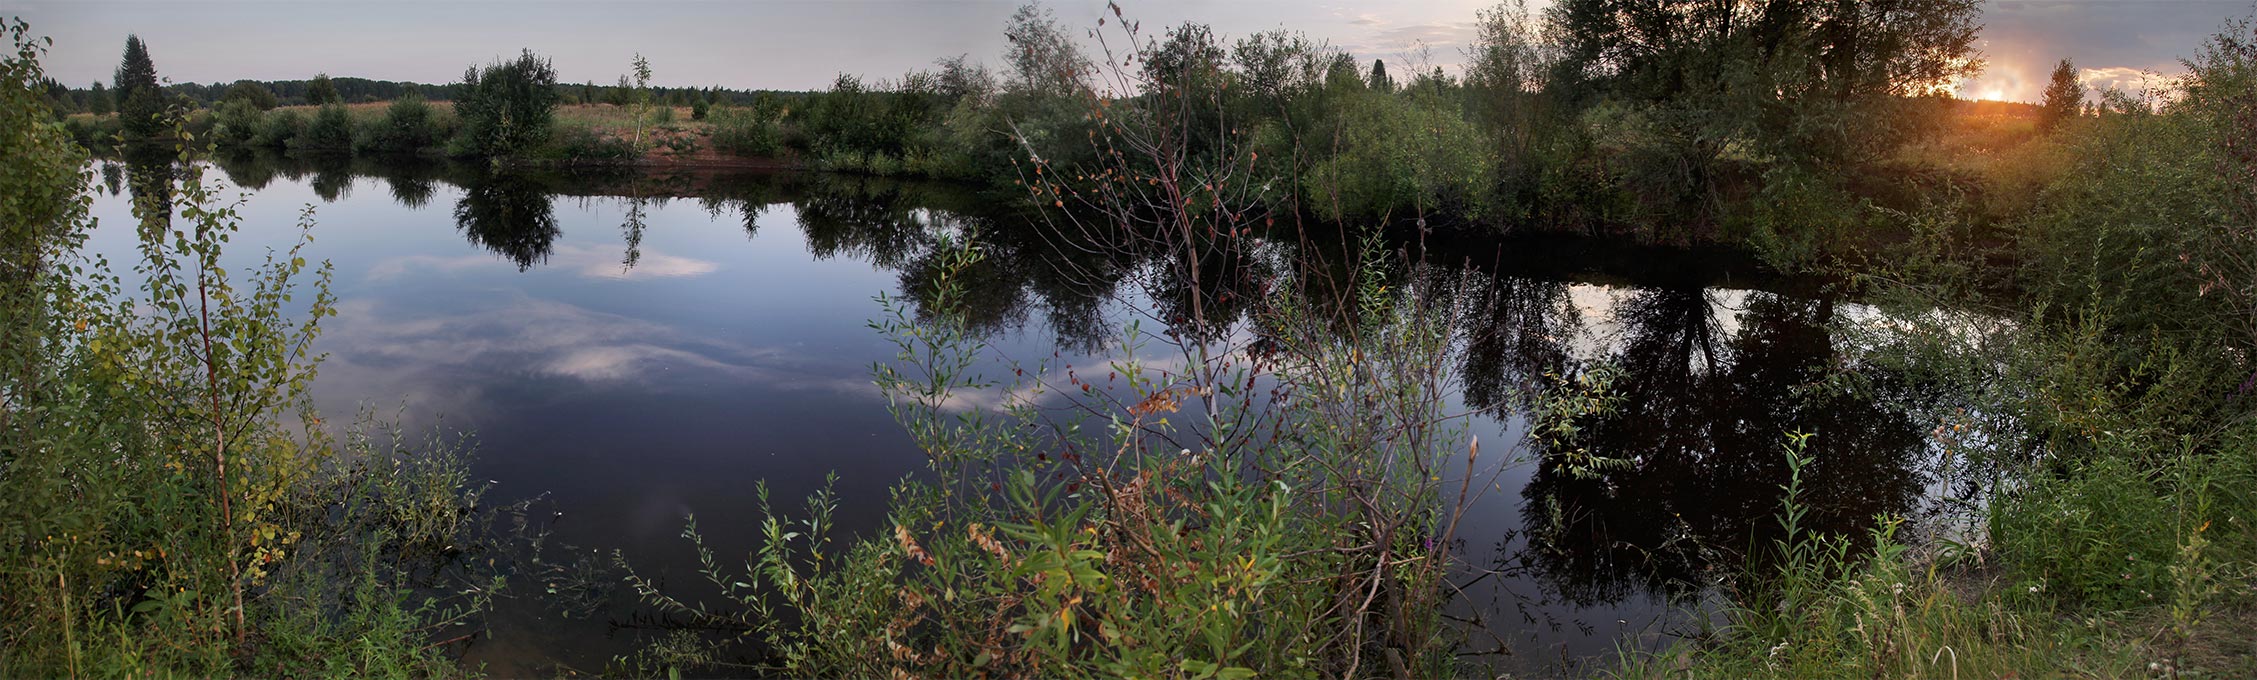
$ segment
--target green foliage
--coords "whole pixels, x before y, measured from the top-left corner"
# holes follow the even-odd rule
[[[344,103],[335,85],[326,73],[320,73],[308,83],[305,97],[306,103],[317,106],[324,106]]]
[[[2041,105],[2044,110],[2043,121],[2047,127],[2057,126],[2062,122],[2078,116],[2083,108],[2084,96],[2084,87],[2078,79],[2076,70],[2071,60],[2063,58],[2051,73],[2048,85],[2044,92]]]
[[[329,153],[350,152],[353,148],[355,126],[350,113],[342,104],[330,104],[322,106],[300,133],[289,140],[288,145],[293,150]]]
[[[274,93],[261,83],[249,80],[238,80],[227,89],[220,99],[221,104],[241,101],[252,105],[259,111],[271,110],[279,104],[279,100]],[[333,84],[328,91],[333,97],[335,93]],[[326,84],[327,80],[320,80]]]
[[[294,146],[294,140],[307,128],[307,121],[304,115],[294,110],[282,110],[268,113],[260,122],[257,131],[252,140],[252,144],[256,146],[279,149]]]
[[[135,35],[129,35],[121,62],[113,79],[118,110],[128,141],[154,139],[164,132],[166,125],[161,118],[165,105],[165,96],[160,86],[153,62],[144,43]]]
[[[112,93],[100,82],[98,81],[92,84],[85,99],[87,106],[87,111],[97,116],[101,116],[113,113],[116,109],[116,103]]]
[[[260,109],[250,101],[234,100],[222,104],[214,116],[214,141],[220,145],[235,146],[248,146],[255,142],[265,118]]]
[[[785,152],[783,133],[780,123],[757,110],[731,107],[710,114],[712,127],[710,138],[716,150],[742,156],[770,158],[779,157]]]
[[[642,156],[629,141],[607,136],[585,128],[571,127],[560,129],[552,135],[549,141],[540,151],[547,159],[568,163],[611,164],[630,163]]]
[[[652,71],[647,60],[637,52],[632,61],[632,81],[626,76],[620,77],[623,88],[631,83],[632,89],[628,91],[635,109],[635,134],[633,147],[638,154],[646,152],[647,148],[644,141],[644,128],[650,118],[649,111],[653,94],[649,90],[649,83],[652,77]],[[670,116],[672,109],[664,109]]]
[[[893,495],[890,533],[847,541],[831,535],[833,497],[819,493],[796,519],[763,512],[760,547],[738,570],[709,553],[694,524],[686,533],[722,603],[691,599],[651,578],[630,579],[646,604],[698,625],[743,631],[718,650],[696,650],[673,639],[625,661],[681,664],[664,670],[690,672],[744,644],[765,651],[764,666],[791,676],[1226,677],[1340,675],[1447,676],[1459,671],[1449,653],[1455,637],[1437,615],[1452,557],[1456,516],[1443,480],[1490,462],[1459,437],[1444,409],[1450,310],[1425,283],[1397,289],[1379,240],[1368,241],[1343,272],[1311,271],[1273,280],[1254,322],[1265,358],[1253,363],[1210,306],[1223,303],[1200,279],[1215,274],[1205,263],[1163,261],[1145,294],[1181,306],[1184,332],[1148,336],[1132,324],[1103,367],[1016,366],[1005,381],[990,380],[977,370],[987,347],[963,310],[982,255],[951,238],[910,300],[883,299],[890,317],[875,323],[897,350],[873,371],[897,419],[932,461],[931,481],[906,481]],[[1033,190],[1040,199],[1159,185],[1200,197],[1163,211],[1158,223],[1183,226],[1183,233],[1133,237],[1130,247],[1171,254],[1199,233],[1245,230],[1251,224],[1204,202],[1254,194],[1250,186],[1181,186],[1202,173],[1118,158],[1069,180],[1041,158],[1028,176],[1060,178]],[[1154,132],[1157,118],[1136,117],[1123,138],[1186,140]],[[1091,417],[1063,422],[1047,417],[1051,398],[1068,400]],[[1128,220],[1137,203],[1098,204],[1111,219]],[[847,161],[882,168],[884,155]],[[1180,146],[1150,151],[1172,159]],[[1210,246],[1230,254],[1234,241]]]
[[[1789,559],[1763,587],[1737,594],[1727,627],[1695,647],[1629,656],[1626,674],[1657,677],[2240,676],[2250,672],[2246,652],[2253,592],[2225,585],[2257,574],[2257,439],[2244,395],[2251,375],[2244,264],[2257,190],[2237,158],[2256,51],[2236,22],[2197,60],[2182,90],[2144,101],[2120,96],[2099,117],[2058,128],[2069,166],[2046,179],[2033,209],[2015,223],[2010,287],[1961,206],[1945,201],[1901,215],[1913,241],[1859,274],[1899,321],[1854,333],[1846,344],[1861,349],[1845,363],[1888,366],[1945,394],[1931,438],[1946,480],[1978,489],[1966,505],[1936,520],[1940,534],[1918,549],[1892,539],[1895,521],[1883,519],[1870,554],[1807,547],[1816,560]]]
[[[455,110],[462,126],[463,150],[471,155],[500,159],[528,153],[546,141],[551,132],[557,98],[554,69],[548,60],[536,56],[528,50],[512,61],[494,63],[481,69],[473,67],[465,72],[462,87],[464,94],[456,101]]]
[[[396,538],[466,537],[462,466],[442,450],[414,465],[354,471],[323,467],[336,449],[305,396],[317,359],[309,345],[334,309],[327,264],[309,264],[300,254],[308,237],[242,267],[222,268],[222,248],[237,233],[238,208],[216,200],[192,154],[130,154],[141,257],[130,290],[105,261],[83,254],[91,178],[36,96],[41,48],[18,22],[1,23],[17,50],[0,65],[0,152],[9,163],[0,175],[0,238],[7,239],[0,279],[0,492],[0,602],[11,614],[0,626],[0,667],[23,676],[189,676],[447,673],[446,662],[428,645],[438,609],[409,604],[406,557],[380,532],[385,525],[415,528]],[[386,510],[382,521],[331,506],[338,499]],[[344,450],[369,461],[375,451],[355,443]]]
[[[2232,313],[2220,307],[2224,297],[2202,294],[2207,276],[2191,259],[2216,251],[2235,188],[2219,170],[2216,124],[2198,115],[2118,114],[2084,130],[2067,148],[2073,166],[2039,194],[2039,206],[2020,223],[2023,266],[2020,282],[2039,306],[2063,313],[2098,315],[2137,333],[2159,331],[2176,334]]]
[[[355,149],[391,153],[419,153],[435,150],[455,133],[450,119],[445,119],[419,95],[413,93],[396,100],[386,110],[384,116],[365,125],[355,139]]]
[[[1375,59],[1368,75],[1368,87],[1372,90],[1382,93],[1391,94],[1397,89],[1394,80],[1388,75],[1383,60]]]
[[[1332,135],[1334,153],[1317,161],[1304,179],[1303,192],[1327,218],[1339,219],[1390,215],[1469,218],[1481,215],[1489,198],[1495,159],[1486,152],[1493,145],[1443,101],[1416,94],[1397,96],[1371,92],[1351,92],[1338,97],[1339,117]]]
[[[0,331],[8,332],[6,347],[21,347],[33,340],[16,334],[34,328],[35,286],[57,259],[77,245],[76,225],[83,219],[86,208],[79,190],[86,182],[81,164],[85,158],[61,128],[55,125],[32,87],[45,76],[39,61],[49,42],[30,37],[27,25],[13,20],[0,23],[0,34],[6,34],[14,50],[0,62],[0,143],[0,211],[0,304],[5,304],[6,318],[27,323],[8,322]]]

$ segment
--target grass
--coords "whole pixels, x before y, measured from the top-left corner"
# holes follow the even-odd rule
[[[1632,678],[1717,678],[2244,677],[2256,671],[2257,593],[2248,580],[2257,570],[2248,546],[2248,505],[2230,509],[2207,502],[2209,491],[2182,489],[2142,493],[2134,503],[2162,503],[2161,509],[2125,505],[2126,495],[2070,489],[2031,491],[2031,499],[2000,499],[2003,506],[2094,518],[2121,533],[2141,531],[2121,525],[2154,519],[2178,526],[2155,537],[2175,549],[2155,566],[2165,582],[2145,585],[2165,593],[2120,604],[2098,604],[2088,589],[2065,585],[2062,558],[2120,555],[2087,534],[2072,532],[1995,537],[1989,546],[1938,542],[1916,550],[1895,537],[1898,522],[1886,519],[1876,530],[1872,555],[1851,555],[1833,550],[1841,537],[1797,533],[1776,548],[1790,556],[1771,571],[1756,572],[1722,626],[1659,653],[1628,652],[1612,676]],[[2245,462],[2186,458],[2157,472],[2209,474],[2220,490],[2257,484]],[[2217,552],[2203,548],[2210,527],[2239,534],[2235,547]],[[2141,475],[2109,474],[2082,477],[2079,486],[2135,484]],[[1791,525],[1800,508],[1792,492],[1781,510],[1782,523]],[[2122,589],[2142,593],[2127,572]]]

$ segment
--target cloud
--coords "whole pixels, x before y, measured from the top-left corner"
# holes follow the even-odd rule
[[[468,255],[449,257],[429,255],[412,255],[384,259],[371,266],[364,277],[371,281],[387,281],[410,273],[455,273],[481,267],[495,261],[491,255]]]
[[[676,256],[645,248],[633,269],[625,267],[620,260],[623,255],[611,250],[580,246],[565,246],[557,249],[552,255],[551,261],[558,266],[571,268],[585,277],[618,280],[638,280],[658,278],[678,278],[702,275],[718,270],[718,264],[712,261]]]
[[[1453,72],[1461,66],[1465,49],[1473,44],[1479,33],[1473,22],[1434,22],[1399,25],[1365,15],[1349,23],[1370,28],[1363,35],[1339,42],[1335,46],[1362,59],[1382,59],[1390,62],[1391,71],[1399,80],[1407,79],[1413,70],[1424,70],[1438,66]]]
[[[719,269],[717,262],[673,255],[645,247],[635,267],[626,269],[622,263],[623,253],[617,249],[565,244],[556,248],[542,267],[555,267],[572,271],[584,277],[609,280],[639,280],[692,277],[711,273]],[[506,270],[515,267],[488,253],[447,257],[428,255],[413,255],[385,259],[371,266],[366,276],[369,281],[386,281],[413,274],[452,274],[483,268]]]
[[[2147,70],[2168,75],[2184,71],[2178,59],[2193,54],[2207,38],[2219,30],[2225,20],[2248,13],[2248,0],[2004,0],[1984,6],[1978,47],[1988,62],[1987,70],[1958,89],[1963,96],[2033,102],[2039,100],[2051,69],[2064,57],[2082,65],[2104,65],[2083,70],[2120,74],[2135,70]],[[2137,86],[2136,79],[2103,80],[2103,84]]]
[[[2169,78],[2157,73],[2129,67],[2081,68],[2077,80],[2086,87],[2096,92],[2104,92],[2112,89],[2135,93],[2164,84]]]
[[[686,384],[660,378],[675,371],[694,372],[705,385],[717,380],[775,390],[809,390],[874,396],[875,390],[857,366],[843,366],[829,359],[783,348],[751,346],[687,332],[672,326],[513,293],[483,294],[472,291],[468,307],[418,315],[425,310],[360,298],[340,302],[338,319],[325,332],[323,348],[333,354],[322,368],[322,382],[348,394],[406,398],[418,411],[474,415],[492,402],[483,395],[493,388],[528,379],[563,379],[599,389],[665,389]]]

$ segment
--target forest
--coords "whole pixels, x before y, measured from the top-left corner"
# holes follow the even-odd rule
[[[1029,3],[1001,27],[1011,46],[992,66],[966,54],[893,78],[844,74],[814,93],[652,86],[664,66],[636,58],[613,85],[560,83],[551,60],[527,50],[436,86],[320,75],[308,80],[165,85],[154,46],[129,38],[112,83],[78,90],[46,78],[38,27],[5,23],[14,48],[0,74],[0,577],[0,676],[477,676],[454,656],[528,567],[521,505],[484,503],[462,438],[408,433],[370,416],[329,425],[307,397],[337,305],[329,265],[298,255],[319,231],[314,212],[250,269],[220,258],[244,217],[217,188],[254,154],[365,164],[458,163],[461,230],[524,270],[548,256],[549,243],[494,224],[554,223],[538,178],[749,168],[814,176],[808,197],[741,197],[748,231],[761,204],[792,203],[818,248],[873,251],[902,271],[870,327],[888,347],[868,378],[930,467],[894,487],[881,529],[840,529],[829,489],[776,503],[758,479],[759,516],[690,519],[681,535],[701,563],[695,585],[652,575],[623,551],[590,568],[671,626],[599,672],[634,677],[1463,677],[1482,674],[1516,622],[1456,616],[1450,604],[1495,570],[1467,559],[1469,492],[1500,456],[1533,466],[1531,488],[1589,506],[1531,503],[1521,510],[1543,567],[1592,575],[1569,598],[1637,585],[1698,611],[1669,641],[1556,671],[1607,677],[2245,677],[2257,667],[2257,23],[2229,20],[2147,91],[2089,91],[2063,59],[2039,104],[1960,100],[1953,88],[1984,69],[1978,1],[1561,0],[1538,12],[1512,0],[1483,11],[1463,69],[1363,60],[1288,29],[1230,38],[1196,22],[1150,30],[1119,7],[1084,27]],[[1630,305],[1630,349],[1594,362],[1547,344],[1566,292],[1518,297],[1459,263],[1537,235],[1728,252],[1824,288],[1827,302],[1801,307],[1758,296],[1727,348],[1707,342],[1706,300],[1651,294]],[[1076,367],[1035,359],[994,372],[995,309],[1021,285],[1146,308],[1122,328],[1095,322],[1101,302],[1047,302],[1058,329],[1077,313],[1077,344],[1170,358]],[[960,187],[1022,220],[866,233],[824,181],[929,181]],[[131,160],[140,262],[108,262],[87,249],[103,162]],[[1730,466],[1760,520],[1662,513],[1683,478]],[[1921,451],[1945,471],[1925,484],[1873,471],[1880,448]],[[1576,542],[1602,530],[1699,543],[1685,554]],[[1518,417],[1511,442],[1466,436],[1466,410]],[[1915,519],[1893,511],[1897,497],[1940,497],[1951,510]],[[1825,357],[1787,370],[1734,359],[1792,352]],[[724,534],[754,543],[750,555],[717,555],[706,539]],[[888,239],[923,239],[916,257],[889,257]],[[1726,447],[1761,462],[1715,463]]]

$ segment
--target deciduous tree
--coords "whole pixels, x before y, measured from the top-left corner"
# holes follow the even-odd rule
[[[558,96],[555,86],[555,71],[550,61],[525,50],[515,60],[466,69],[456,108],[470,154],[494,158],[501,158],[525,153],[546,140],[550,132]]]

